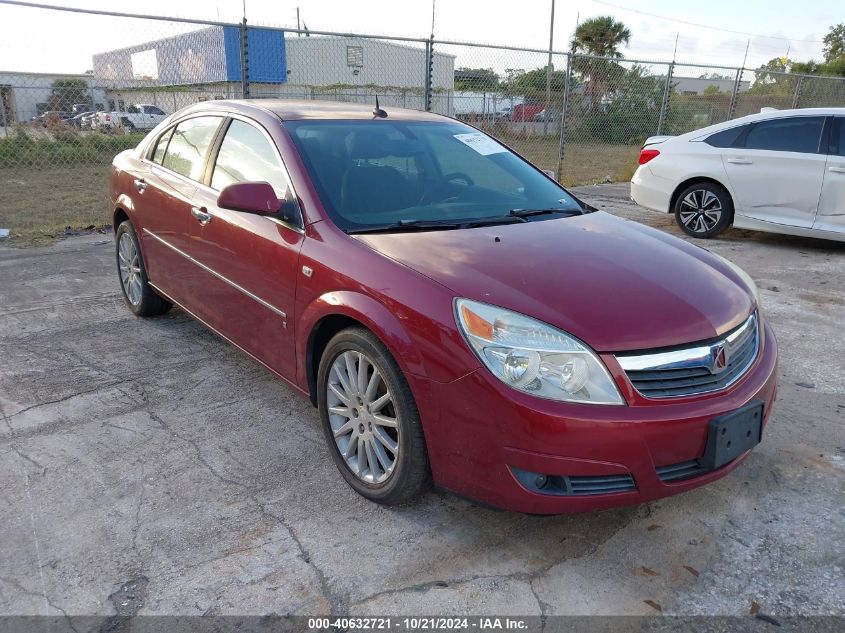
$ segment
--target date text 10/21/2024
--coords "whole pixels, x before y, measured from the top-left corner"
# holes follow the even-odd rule
[[[487,630],[525,630],[529,628],[526,620],[522,618],[500,617],[419,617],[370,617],[308,618],[308,630],[316,631],[321,630],[347,630],[376,631],[380,630],[411,631]]]

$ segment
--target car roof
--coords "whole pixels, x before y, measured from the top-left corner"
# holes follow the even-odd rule
[[[766,111],[752,114],[718,123],[686,133],[674,138],[683,138],[689,140],[695,140],[716,132],[759,121],[795,116],[845,116],[845,107],[829,107],[827,108],[803,108]]]
[[[779,118],[787,116],[820,116],[845,115],[845,107],[830,107],[826,108],[816,108],[778,109],[774,109],[748,115],[736,120],[749,121],[763,120],[771,118]]]
[[[248,100],[219,100],[202,102],[189,107],[190,111],[197,112],[208,110],[226,110],[247,115],[258,109],[274,114],[283,120],[321,119],[326,120],[370,120],[374,118],[375,98],[372,104],[348,103],[318,100],[254,99]],[[448,121],[448,118],[437,114],[385,105],[381,105],[382,109],[388,113],[388,119],[411,121]]]

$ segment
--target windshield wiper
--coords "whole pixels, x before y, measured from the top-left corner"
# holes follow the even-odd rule
[[[352,229],[345,231],[349,234],[357,234],[387,232],[413,231],[424,230],[445,230],[462,228],[464,226],[460,223],[448,221],[437,221],[414,219],[404,219],[393,223]]]
[[[510,215],[484,217],[472,220],[468,220],[462,223],[461,228],[472,228],[495,225],[502,224],[508,224],[529,222],[528,220],[518,215]]]
[[[546,214],[562,213],[568,215],[580,215],[582,211],[572,208],[548,208],[544,209],[511,209],[507,215],[484,217],[458,222],[415,219],[403,219],[393,223],[350,229],[345,232],[349,234],[384,233],[391,232],[437,230],[446,230],[472,228],[502,224],[508,224],[529,222],[527,217]]]
[[[553,208],[523,208],[511,209],[508,215],[523,218],[540,215],[556,213],[560,213],[568,215],[580,215],[583,213],[580,209],[569,207],[557,207]]]

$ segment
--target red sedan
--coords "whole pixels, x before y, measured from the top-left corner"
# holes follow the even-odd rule
[[[754,281],[729,261],[657,230],[612,217],[586,205],[504,145],[458,121],[423,112],[345,104],[258,100],[198,103],[170,116],[133,149],[116,156],[110,183],[120,280],[127,306],[138,316],[155,316],[177,305],[279,376],[318,407],[331,455],[349,485],[368,499],[387,504],[407,502],[433,484],[496,506],[533,513],[584,511],[648,501],[700,486],[727,474],[759,443],[776,394],[777,344],[763,317]]]

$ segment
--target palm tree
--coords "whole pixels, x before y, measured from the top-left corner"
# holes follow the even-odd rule
[[[631,31],[621,22],[616,20],[611,16],[600,16],[586,20],[577,26],[572,42],[572,52],[581,52],[595,56],[621,58],[623,56],[618,48],[622,44],[628,45],[631,37]]]
[[[631,31],[621,22],[616,20],[611,16],[601,16],[587,19],[577,27],[571,43],[572,53],[580,53],[597,57],[623,58],[619,48],[623,44],[627,45],[631,37]],[[597,108],[603,97],[611,88],[612,83],[621,75],[622,69],[617,63],[604,59],[582,58],[574,58],[575,69],[583,78],[587,79],[586,92],[589,110]]]

